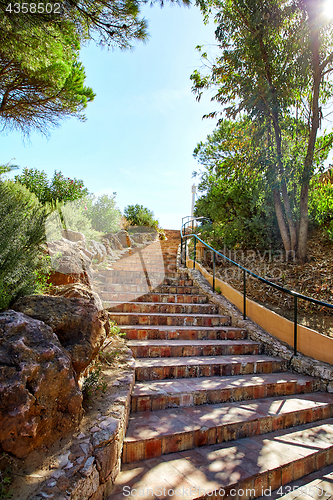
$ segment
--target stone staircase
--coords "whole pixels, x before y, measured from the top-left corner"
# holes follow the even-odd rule
[[[168,231],[168,241],[161,242],[163,258],[156,254],[159,244],[152,244],[143,251],[135,251],[125,259],[117,263],[113,271],[105,271],[99,293],[109,309],[112,318],[126,335],[136,361],[136,383],[132,396],[130,421],[123,447],[123,465],[110,498],[117,500],[127,498],[254,498],[268,496],[269,492],[333,463],[333,395],[320,391],[320,380],[289,372],[285,360],[263,354],[263,345],[248,339],[246,330],[233,327],[230,318],[219,314],[217,306],[207,303],[207,299],[193,283],[186,271],[177,272],[176,257],[179,241],[178,232]]]

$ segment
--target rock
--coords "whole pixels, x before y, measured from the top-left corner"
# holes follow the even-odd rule
[[[146,242],[145,234],[143,233],[135,233],[131,234],[131,239],[132,237],[133,241],[139,244],[142,244]]]
[[[120,242],[123,248],[127,248],[131,246],[134,242],[130,237],[127,231],[123,230],[120,230],[116,235],[117,238]]]
[[[110,242],[105,236],[103,239],[102,237],[102,242],[106,250],[107,255],[113,258],[115,257],[113,249],[111,247]]]
[[[72,242],[85,241],[85,237],[84,234],[79,232],[68,229],[60,231],[62,232],[63,239],[64,238]]]
[[[65,239],[47,242],[48,251],[51,258],[51,263],[53,270],[49,279],[49,282],[55,285],[59,285],[80,282],[88,284],[92,277],[91,263],[92,257],[92,253],[88,251],[83,240],[76,243],[71,242]]]
[[[104,236],[109,241],[110,245],[110,247],[114,250],[123,250],[123,247],[121,243],[118,239],[116,235],[112,233],[110,233]]]
[[[107,252],[105,246],[101,243],[94,240],[89,240],[88,243],[88,248],[90,251],[92,255],[93,260],[97,261],[97,263],[101,263],[105,260],[107,256]]]
[[[0,447],[5,451],[20,458],[26,457],[31,451],[44,445],[49,445],[57,439],[65,436],[77,426],[82,416],[82,394],[79,389],[69,356],[50,327],[44,323],[27,316],[19,312],[8,310],[0,315]]]
[[[89,300],[78,298],[72,298],[49,296],[34,295],[19,299],[12,308],[34,318],[43,321],[52,328],[54,332],[58,337],[61,344],[68,352],[71,358],[74,369],[78,376],[87,367],[97,354],[107,335],[107,330],[109,326],[108,315],[103,311],[98,311],[96,305]]]
[[[52,296],[58,296],[70,298],[80,298],[88,300],[94,303],[99,311],[103,310],[103,305],[99,295],[95,292],[88,286],[81,283],[72,283],[74,284],[69,284],[52,288],[51,293]]]

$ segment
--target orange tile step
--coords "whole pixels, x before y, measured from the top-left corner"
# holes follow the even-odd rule
[[[148,459],[167,454],[239,439],[326,419],[333,417],[333,395],[321,392],[312,394],[287,396],[254,400],[246,402],[215,404],[137,413],[130,416],[129,424],[124,442],[122,458],[123,464]]]
[[[311,393],[320,390],[320,380],[312,377],[285,372],[256,375],[252,374],[239,376],[190,378],[186,379],[137,382],[134,387],[131,400],[131,412],[151,411],[170,408],[237,401],[249,400],[287,395]]]
[[[200,303],[202,304],[207,303],[207,297],[203,295],[191,295],[189,294],[185,295],[152,293],[147,293],[138,297],[138,293],[125,291],[118,293],[109,293],[109,300],[105,301],[107,306],[109,302],[116,302],[118,303],[135,301],[138,302],[180,303]],[[104,293],[102,290],[100,293]]]
[[[175,339],[188,340],[202,340],[206,339],[215,340],[237,340],[247,338],[247,332],[245,329],[237,328],[231,326],[213,327],[181,326],[177,326],[141,325],[120,325],[121,332],[126,333],[126,339],[136,339],[140,340],[153,339],[167,339],[171,340]],[[228,323],[230,324],[230,318]]]
[[[176,357],[211,356],[240,355],[261,354],[262,344],[249,340],[165,340],[161,340],[128,340],[127,345],[132,351],[134,358]]]
[[[161,456],[157,458],[125,465],[115,481],[115,486],[109,499],[116,500],[123,499],[125,494],[127,498],[134,499],[140,490],[140,500],[145,500],[149,498],[169,499],[178,492],[183,493],[183,498],[199,499],[210,498],[258,498],[265,492],[269,498],[269,493],[283,485],[333,463],[333,418],[317,422],[234,441]],[[216,495],[210,493],[216,491]]]
[[[261,355],[254,355],[238,356],[234,355],[232,356],[204,356],[191,358],[187,357],[157,358],[137,358],[135,361],[135,375],[137,381],[172,379],[183,378],[204,377],[219,376],[223,377],[228,376],[235,376],[249,374],[256,374],[286,371],[287,367],[287,362],[280,358]]]
[[[202,326],[206,327],[217,326],[223,326],[229,324],[229,317],[222,315],[218,315],[198,314],[194,315],[188,314],[177,314],[149,313],[151,312],[143,313],[123,313],[111,312],[109,315],[111,320],[116,322],[119,325],[157,325],[180,326]]]
[[[182,303],[178,304],[172,303],[136,302],[128,302],[120,304],[115,303],[113,306],[110,302],[108,307],[109,311],[120,312],[154,313],[173,314],[218,314],[218,306],[209,303],[203,304],[190,304]]]

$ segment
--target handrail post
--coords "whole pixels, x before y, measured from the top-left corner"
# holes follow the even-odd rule
[[[294,295],[294,355],[297,356],[297,316],[298,312],[297,307],[297,295]]]
[[[215,274],[216,258],[216,254],[214,251],[213,256],[213,292],[215,292]]]
[[[187,239],[185,236],[185,261],[184,263],[186,269],[187,267],[187,260],[186,262],[187,254]]]
[[[244,268],[243,271],[243,319],[246,320],[246,272]]]
[[[195,269],[196,259],[196,239],[194,236],[194,260],[193,269]]]
[[[181,255],[180,253],[181,258],[180,259],[182,265],[183,263],[183,238],[181,235]]]

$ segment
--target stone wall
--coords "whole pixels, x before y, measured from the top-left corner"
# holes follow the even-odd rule
[[[25,497],[15,496],[16,500],[41,500],[45,498],[51,498],[55,500],[101,500],[107,498],[111,491],[114,481],[120,470],[122,447],[127,427],[130,409],[130,400],[135,378],[134,371],[135,362],[131,351],[127,349],[126,362],[122,369],[113,380],[108,380],[108,386],[103,398],[103,408],[100,408],[101,397],[97,402],[93,394],[93,402],[94,408],[90,408],[83,420],[79,430],[71,440],[57,455],[53,457],[51,466],[45,464],[33,474],[34,478],[40,476],[39,485],[35,481],[34,492]],[[104,369],[102,373],[108,379],[108,370]]]

